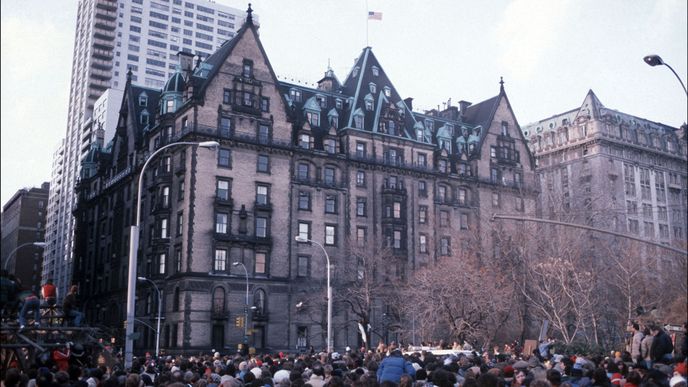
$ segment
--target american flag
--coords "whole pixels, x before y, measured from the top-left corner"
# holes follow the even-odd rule
[[[382,20],[382,13],[380,12],[375,12],[369,11],[368,14],[368,20]]]

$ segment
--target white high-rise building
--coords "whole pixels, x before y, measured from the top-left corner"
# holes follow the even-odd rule
[[[221,46],[224,41],[231,39],[244,22],[245,11],[206,0],[79,0],[72,67],[68,120],[66,135],[54,157],[47,216],[46,237],[42,275],[44,279],[52,278],[58,287],[60,297],[66,295],[71,281],[74,221],[72,213],[75,203],[74,188],[79,176],[80,162],[94,144],[102,145],[98,140],[110,141],[103,133],[112,135],[111,131],[95,122],[94,106],[99,97],[109,89],[124,89],[127,73],[131,69],[133,83],[157,89],[162,88],[165,82],[174,72],[178,63],[178,51],[184,51],[205,58]]]

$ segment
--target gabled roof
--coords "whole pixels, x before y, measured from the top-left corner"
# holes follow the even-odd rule
[[[484,128],[489,128],[500,101],[501,94],[481,102],[470,106],[469,106],[464,114],[464,122],[477,126],[481,126]]]

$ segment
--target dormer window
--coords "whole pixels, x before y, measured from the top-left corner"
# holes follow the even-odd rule
[[[370,84],[369,82],[369,88],[371,93],[376,93],[376,84],[371,82]]]
[[[315,112],[306,112],[306,117],[311,126],[319,127],[320,125],[319,113]]]
[[[440,149],[443,149],[450,153],[451,153],[451,142],[449,139],[445,138],[441,138],[440,140],[439,138],[439,143]]]
[[[145,107],[147,106],[148,98],[146,93],[145,92],[139,95],[139,106]]]
[[[372,111],[374,107],[373,101],[371,100],[366,100],[365,102],[365,106],[367,111]]]
[[[360,69],[357,65],[356,68],[355,66],[352,72],[352,77],[357,77],[358,74]]]
[[[336,109],[342,109],[343,103],[344,102],[340,99],[338,97],[335,101],[335,105]]]
[[[354,117],[354,127],[358,129],[363,129],[363,118],[361,115],[357,115],[355,116]]]
[[[431,120],[425,120],[425,126],[427,130],[432,131],[433,129],[433,121]]]
[[[385,86],[383,90],[384,90],[384,93],[386,97],[390,98],[391,96],[391,89],[389,87]]]
[[[171,113],[175,111],[175,101],[170,99],[166,101],[166,111],[167,113]]]
[[[149,121],[149,113],[145,110],[141,112],[140,117],[140,123],[145,126],[146,125],[148,125]]]
[[[375,66],[371,66],[373,67],[371,68],[373,76],[379,76],[379,68]]]
[[[423,129],[419,128],[417,128],[416,131],[416,137],[417,141],[423,142],[424,140],[424,136]]]
[[[253,76],[253,63],[251,60],[245,59],[243,61],[242,74],[243,78],[252,78]]]
[[[301,91],[297,89],[295,89],[291,88],[289,93],[290,95],[291,100],[295,102],[301,102],[302,98],[301,97]]]

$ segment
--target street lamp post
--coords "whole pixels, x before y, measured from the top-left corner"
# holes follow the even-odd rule
[[[37,241],[39,242],[30,242],[22,244],[18,246],[12,251],[9,253],[3,267],[4,270],[7,270],[9,266],[9,263],[14,254],[21,248],[27,246],[33,245],[34,246],[43,248],[47,245],[46,243],[42,241]]]
[[[244,340],[243,342],[245,347],[244,350],[247,350],[248,342],[248,321],[249,299],[249,288],[248,273],[245,265],[241,262],[233,262],[231,266],[241,266],[245,272],[246,286],[245,300],[244,317]]]
[[[220,145],[215,141],[207,141],[203,142],[177,142],[166,145],[153,152],[146,160],[139,174],[137,199],[136,203],[137,207],[135,224],[130,227],[130,236],[128,278],[127,313],[125,339],[125,369],[131,368],[133,357],[133,341],[135,310],[135,302],[137,270],[138,247],[141,210],[142,182],[145,170],[151,160],[165,149],[175,146],[186,145],[195,145],[207,148],[215,148]]]
[[[324,247],[319,243],[310,239],[300,237],[296,235],[295,240],[300,243],[311,243],[316,245],[320,247],[324,254],[326,259],[327,267],[326,266],[327,274],[327,340],[327,344],[326,346],[328,354],[332,352],[332,302],[332,289],[330,281],[330,276],[331,268],[330,259],[328,254]]]
[[[646,55],[643,59],[648,65],[653,66],[664,65],[670,69],[679,81],[684,91],[688,95],[688,90],[683,82],[679,76],[675,71],[669,64],[665,63],[659,55]]]
[[[160,326],[161,320],[162,300],[162,296],[160,291],[157,285],[151,280],[145,277],[138,277],[138,281],[146,281],[153,285],[155,289],[158,296],[158,303],[157,301],[158,307],[157,315],[156,334],[156,347],[155,352],[156,360],[159,356],[159,348]]]

